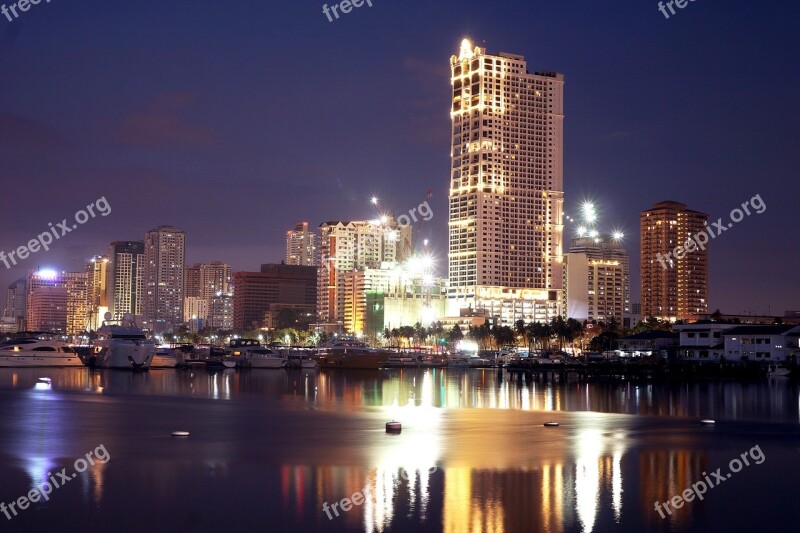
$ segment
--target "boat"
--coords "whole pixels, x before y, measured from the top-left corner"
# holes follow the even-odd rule
[[[175,368],[178,363],[178,357],[173,353],[176,351],[168,348],[158,348],[151,363],[150,368]]]
[[[330,368],[371,369],[377,369],[384,365],[391,353],[384,350],[370,348],[358,338],[349,336],[337,336],[329,341],[318,346],[315,357],[321,367]]]
[[[382,366],[385,368],[410,368],[420,367],[424,354],[410,353],[391,353]]]
[[[278,369],[286,367],[287,361],[286,357],[278,351],[261,345],[258,340],[248,339],[236,339],[231,341],[230,346],[230,355],[241,360],[241,366],[253,368],[274,369]]]
[[[74,348],[66,343],[55,340],[45,340],[37,338],[21,338],[8,341],[0,345],[0,367],[14,368],[25,367],[62,367],[83,366],[84,364]]]
[[[287,368],[316,369],[318,365],[316,360],[312,358],[310,354],[302,351],[290,351],[287,355]]]
[[[791,369],[773,364],[768,366],[768,377],[787,377],[791,374]]]
[[[155,355],[156,349],[154,342],[146,337],[142,329],[138,327],[130,315],[125,315],[118,325],[111,323],[111,313],[106,313],[102,326],[97,331],[97,338],[94,343],[89,365],[98,368],[137,370],[148,370]]]
[[[451,368],[479,368],[491,366],[489,360],[465,353],[455,353],[453,354],[449,354],[447,358],[447,366]]]

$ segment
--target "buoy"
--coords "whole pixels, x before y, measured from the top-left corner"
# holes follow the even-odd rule
[[[191,434],[189,432],[185,431],[176,431],[172,432],[172,434],[173,437],[187,437]]]
[[[386,423],[386,432],[389,433],[400,433],[402,428],[401,423],[400,423],[396,421],[391,421]]]
[[[544,425],[546,427],[558,427],[559,425],[559,423],[558,422],[554,422],[550,421],[552,422],[545,422]]]
[[[699,422],[703,425],[713,425],[715,424],[715,420],[709,419],[704,419]]]

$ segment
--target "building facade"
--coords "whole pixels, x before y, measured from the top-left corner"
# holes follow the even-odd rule
[[[608,322],[613,317],[621,327],[625,322],[625,317],[631,313],[629,257],[620,240],[608,235],[601,235],[596,237],[581,237],[572,239],[570,250],[564,257],[564,292],[566,316],[580,320],[594,320]]]
[[[563,205],[563,101],[564,75],[553,72],[529,73],[524,56],[505,53],[492,55],[464,39],[459,55],[451,56],[451,155],[448,274],[449,278],[449,313],[455,316],[464,308],[483,309],[504,324],[512,324],[517,320],[542,321],[561,313]]]
[[[158,323],[167,329],[183,322],[185,259],[185,234],[183,230],[169,226],[161,226],[150,231],[145,235],[144,246],[144,288],[142,312],[146,320],[152,323]]]
[[[309,222],[298,222],[293,229],[286,232],[286,264],[291,265],[318,266],[317,236],[314,233],[309,231]]]
[[[26,316],[27,306],[27,278],[21,278],[9,285],[6,294],[6,306],[3,315],[7,318],[11,318],[21,326],[20,322],[24,322]]]
[[[144,241],[115,241],[109,245],[107,272],[107,304],[114,320],[121,320],[125,314],[137,316],[142,314],[142,310],[144,287]]]
[[[315,306],[317,293],[317,267],[279,264],[263,264],[260,272],[237,272],[233,275],[235,288],[233,299],[233,329],[241,333],[264,327],[265,313],[271,310],[271,306],[277,304],[288,304],[310,306]]]
[[[688,209],[685,204],[671,201],[665,201],[656,204],[653,208],[640,213],[641,247],[640,267],[642,316],[671,320],[682,319],[693,319],[708,312],[708,249],[706,244],[701,248],[695,246],[693,251],[676,254],[676,249],[685,245],[688,239],[706,230],[707,214]]]
[[[66,334],[67,326],[67,291],[65,273],[48,270],[31,271],[27,278],[27,284],[26,321],[29,331],[40,331]]]
[[[184,320],[197,319],[206,322],[213,307],[213,300],[218,297],[232,294],[232,288],[231,269],[230,265],[217,261],[206,264],[200,263],[186,267],[184,299]],[[187,306],[191,306],[191,310],[186,310]],[[198,301],[204,302],[201,306]]]
[[[352,296],[353,284],[353,272],[370,268],[377,269],[384,263],[401,263],[411,252],[411,226],[398,226],[394,219],[386,217],[382,220],[362,221],[334,221],[323,223],[320,227],[320,264],[318,269],[317,298],[317,310],[318,320],[323,323],[344,325],[347,305],[348,286]]]

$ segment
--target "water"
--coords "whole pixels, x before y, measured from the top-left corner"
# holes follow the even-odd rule
[[[652,383],[527,380],[495,370],[277,371],[222,372],[155,370],[145,374],[79,369],[0,369],[0,501],[8,505],[66,468],[69,481],[9,519],[0,513],[1,530],[38,531],[65,528],[75,531],[414,531],[800,531],[795,504],[800,483],[796,475],[800,452],[800,386],[790,380],[665,382]],[[750,464],[703,495],[662,516],[653,508],[720,469],[723,475],[744,452]],[[385,434],[384,423],[394,418],[404,424],[401,435]],[[95,464],[75,473],[89,451]],[[188,439],[171,437],[175,429],[192,432]],[[699,418],[717,419],[714,427],[700,426]],[[344,497],[356,502],[348,512],[341,509]],[[558,421],[560,427],[544,428],[545,421]],[[37,381],[44,376],[51,378],[51,385]]]

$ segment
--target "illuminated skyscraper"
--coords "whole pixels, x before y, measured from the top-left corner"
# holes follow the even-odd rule
[[[518,320],[545,320],[561,312],[563,187],[563,74],[552,72],[529,73],[524,56],[505,53],[492,55],[464,39],[458,56],[451,56],[452,122],[449,240],[449,313],[457,316],[460,308],[484,309],[507,325]]]
[[[140,241],[117,241],[110,244],[108,256],[109,261],[108,265],[107,302],[114,319],[119,320],[126,314],[141,315],[142,300],[144,285],[143,277],[144,273],[144,243]]]
[[[671,201],[656,203],[653,208],[642,212],[640,216],[641,236],[641,312],[644,317],[652,316],[668,320],[685,319],[708,313],[708,249],[706,244],[702,250],[698,247],[689,252],[676,254],[674,249],[685,244],[689,237],[705,231],[708,214],[688,209],[685,204]]]
[[[30,272],[27,279],[27,301],[26,320],[29,331],[43,331],[57,333],[66,333],[67,323],[67,299],[66,274],[47,269]]]
[[[168,327],[183,323],[185,256],[185,234],[183,230],[169,226],[161,226],[150,231],[145,235],[144,246],[145,263],[144,267],[144,296],[142,310],[146,320],[157,321]]]

